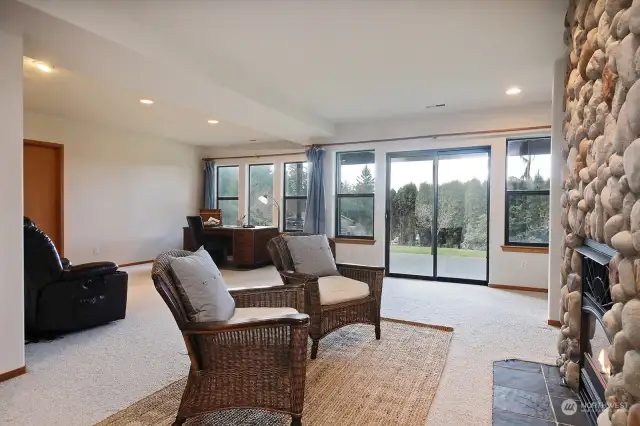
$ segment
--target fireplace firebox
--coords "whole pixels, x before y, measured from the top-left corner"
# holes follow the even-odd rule
[[[612,248],[585,238],[584,245],[576,249],[582,256],[582,287],[580,333],[580,354],[579,363],[580,371],[578,392],[581,402],[592,425],[596,425],[598,416],[607,406],[605,395],[605,391],[611,372],[607,356],[607,349],[613,340],[613,336],[608,336],[604,327],[603,318],[605,314],[613,305],[611,294],[609,268],[610,261],[616,252]]]

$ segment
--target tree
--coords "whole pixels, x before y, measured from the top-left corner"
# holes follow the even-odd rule
[[[258,226],[273,225],[273,207],[272,203],[273,191],[273,165],[250,165],[249,200],[249,224]],[[259,197],[265,195],[268,197],[269,203],[265,204],[259,201]]]
[[[374,211],[373,198],[369,197],[346,197],[341,199],[339,209],[341,217],[337,220],[340,220],[340,226],[348,226],[354,230],[350,231],[340,231],[343,232],[352,232],[356,235],[371,235],[373,232],[373,217]],[[374,193],[375,185],[375,179],[368,165],[365,165],[357,178],[354,185],[346,181],[341,181],[341,193],[346,194],[370,194]]]

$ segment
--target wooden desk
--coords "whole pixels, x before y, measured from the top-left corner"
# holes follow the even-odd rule
[[[254,268],[272,263],[271,258],[267,248],[267,243],[273,238],[279,235],[279,231],[277,227],[267,227],[263,226],[252,228],[244,228],[232,226],[224,226],[220,227],[205,227],[205,233],[208,235],[217,236],[228,239],[228,245],[233,258],[232,264],[237,267]],[[183,227],[183,246],[184,250],[194,251],[198,249],[193,241],[189,227]]]

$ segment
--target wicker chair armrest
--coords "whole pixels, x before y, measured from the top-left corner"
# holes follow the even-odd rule
[[[298,326],[308,326],[309,320],[309,316],[305,314],[290,314],[265,318],[249,318],[216,322],[189,322],[183,325],[182,330],[183,335],[188,336],[202,334],[213,334],[247,330],[258,328],[285,326],[295,327]]]
[[[279,273],[284,283],[288,285],[295,284],[305,284],[308,282],[317,281],[318,277],[313,275],[301,273],[293,271],[280,271]]]
[[[341,263],[336,265],[339,272],[342,276],[369,284],[370,292],[376,299],[379,306],[381,301],[383,280],[384,276],[385,268],[383,267],[348,264]]]
[[[284,282],[290,285],[294,283],[300,283],[304,284],[306,297],[305,298],[305,312],[310,313],[313,311],[312,307],[320,308],[321,303],[318,282],[319,277],[313,275],[290,271],[280,271],[280,274]]]
[[[237,308],[259,307],[288,307],[296,309],[299,312],[304,312],[304,284],[291,284],[289,285],[282,285],[253,287],[231,288],[229,291],[235,301]]]
[[[379,271],[383,273],[384,273],[386,267],[382,266],[372,266],[362,265],[347,263],[337,263],[336,265],[340,271],[340,268],[351,269],[374,271]]]

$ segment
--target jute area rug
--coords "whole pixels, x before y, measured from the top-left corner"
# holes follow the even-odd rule
[[[382,337],[380,341],[375,340],[372,326],[362,325],[351,325],[336,331],[321,340],[317,360],[308,360],[304,408],[302,420],[305,426],[354,426],[425,425],[430,406],[434,398],[443,369],[445,365],[453,330],[449,327],[435,326],[384,319],[382,323]],[[96,426],[170,426],[174,420],[186,382],[184,378],[139,401],[101,422]],[[196,426],[290,426],[290,416],[255,410],[227,410],[187,420],[185,425]]]

